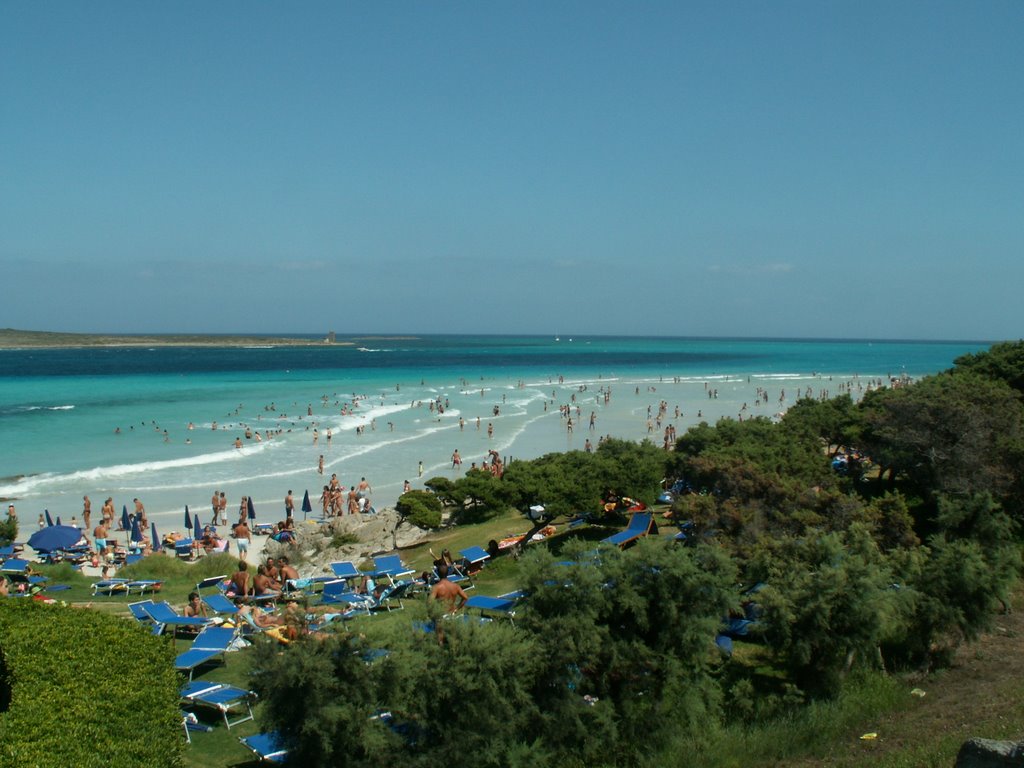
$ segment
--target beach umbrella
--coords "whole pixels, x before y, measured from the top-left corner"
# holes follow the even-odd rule
[[[255,512],[254,505],[251,495],[248,498],[248,518],[251,520],[255,520],[256,515]]]
[[[202,536],[203,530],[198,513],[194,514],[194,538],[199,540]]]
[[[310,501],[308,489],[304,493],[302,504],[302,510],[304,513],[304,520],[307,514],[312,511],[312,506]]]
[[[60,516],[57,516],[56,521],[56,526],[61,526],[62,524]]]
[[[54,524],[53,520],[47,508],[44,512],[46,522],[48,527],[52,527]]]
[[[156,527],[154,521],[151,525],[151,545],[154,550],[160,550],[160,540],[158,536]]]
[[[184,516],[185,521],[184,525],[186,530],[190,529],[192,526],[190,514],[189,510],[188,505],[185,505],[185,509]]]
[[[130,522],[126,505],[124,505],[122,510],[121,525],[122,529],[127,530],[130,528]]]
[[[131,523],[130,541],[137,543],[141,542],[143,538],[140,528],[138,519],[134,518]]]
[[[55,525],[38,530],[30,537],[28,543],[31,547],[39,552],[50,552],[74,546],[82,539],[82,533],[76,528],[72,526]]]

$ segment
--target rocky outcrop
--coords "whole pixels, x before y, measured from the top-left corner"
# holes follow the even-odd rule
[[[404,522],[393,508],[383,508],[375,515],[347,515],[333,519],[327,523],[304,522],[296,525],[296,544],[283,544],[272,541],[267,543],[265,553],[269,556],[287,555],[293,561],[299,561],[299,571],[305,575],[316,574],[326,571],[328,563],[343,560],[360,560],[376,554],[390,552],[414,545],[430,538],[430,532]]]
[[[999,741],[977,738],[973,738],[962,745],[957,757],[955,768],[1024,768],[1024,742]]]

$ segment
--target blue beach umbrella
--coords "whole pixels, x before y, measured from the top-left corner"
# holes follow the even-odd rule
[[[52,527],[54,524],[53,520],[47,508],[44,512],[46,522],[48,527]]]
[[[56,526],[61,526],[62,524],[60,516],[59,515],[56,519]]]
[[[127,530],[130,528],[130,522],[126,505],[124,505],[122,510],[121,525],[122,529]]]
[[[310,501],[308,489],[304,493],[302,504],[302,510],[304,513],[304,520],[307,514],[312,511],[312,506]]]
[[[185,505],[184,518],[185,519],[184,526],[186,530],[190,529],[192,526],[190,514],[188,506],[189,505]]]
[[[251,495],[248,498],[248,518],[251,520],[255,520],[256,517],[254,505]]]
[[[139,522],[137,518],[132,520],[131,525],[130,542],[140,543],[143,538],[139,525]]]
[[[194,514],[194,538],[199,540],[202,536],[203,530],[198,513]]]
[[[151,544],[154,550],[160,550],[160,540],[158,536],[156,527],[154,521],[151,525]]]
[[[28,544],[39,552],[49,552],[74,546],[81,540],[82,534],[77,528],[70,526],[56,525],[44,528],[34,533],[29,539]]]

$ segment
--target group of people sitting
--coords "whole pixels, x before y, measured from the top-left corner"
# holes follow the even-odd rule
[[[226,594],[240,602],[252,597],[264,598],[280,596],[290,580],[293,585],[299,580],[299,574],[284,555],[275,560],[275,557],[268,557],[265,562],[257,565],[255,574],[250,572],[248,563],[244,560],[239,561],[238,570],[231,576]]]

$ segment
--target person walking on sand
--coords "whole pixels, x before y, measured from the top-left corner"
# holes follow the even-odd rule
[[[242,518],[234,527],[232,532],[236,540],[238,550],[239,558],[243,561],[247,560],[247,554],[251,538],[251,533],[245,518]]]
[[[225,492],[221,492],[218,501],[217,511],[221,526],[222,525],[228,525],[227,510],[227,501]]]
[[[86,494],[83,498],[83,516],[84,528],[88,531],[91,526],[91,501]]]

